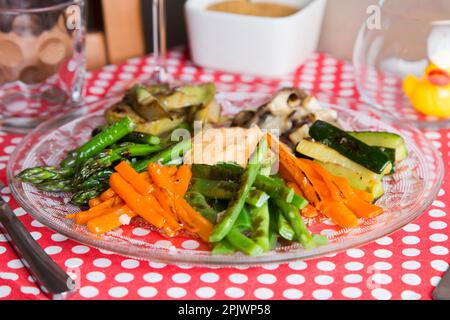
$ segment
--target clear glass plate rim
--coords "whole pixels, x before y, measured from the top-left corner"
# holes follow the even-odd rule
[[[89,103],[81,109],[63,114],[44,122],[28,134],[17,147],[11,156],[7,170],[7,179],[13,195],[18,202],[33,218],[55,231],[75,241],[125,256],[143,260],[148,260],[171,264],[186,264],[196,266],[254,266],[277,263],[285,263],[297,260],[304,260],[332,254],[363,245],[394,232],[419,217],[433,202],[434,198],[425,201],[416,209],[414,214],[408,214],[406,219],[400,219],[379,234],[379,229],[375,229],[353,239],[348,239],[345,244],[341,242],[317,248],[313,251],[301,251],[279,252],[275,254],[267,254],[256,257],[251,257],[243,255],[233,256],[234,259],[218,260],[226,256],[201,255],[193,251],[190,255],[188,250],[183,250],[182,254],[173,253],[166,249],[143,249],[130,246],[101,242],[92,237],[70,230],[67,226],[54,223],[49,217],[40,214],[34,210],[17,188],[16,181],[12,171],[15,160],[23,147],[34,134],[38,134],[48,126],[64,118],[71,120],[60,124],[59,127],[77,119],[78,117],[70,119],[71,115],[81,116],[80,111],[87,110],[92,106],[117,100],[120,96],[115,96]],[[437,183],[430,189],[429,194],[437,195],[443,182],[444,176],[444,166],[443,161],[438,151],[433,145],[429,146],[436,158],[438,175],[436,179]],[[262,93],[235,92],[231,93],[224,93],[224,95],[246,95],[250,97],[261,97],[269,95]],[[424,137],[422,132],[407,124],[402,124],[408,130]],[[365,110],[371,112],[375,110],[367,105],[363,107],[359,106],[358,112]],[[322,102],[323,105],[333,106],[339,109],[344,107]],[[380,115],[380,120],[386,117]],[[392,116],[386,118],[392,121]]]

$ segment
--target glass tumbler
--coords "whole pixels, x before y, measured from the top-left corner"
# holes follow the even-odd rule
[[[81,102],[84,95],[85,69],[85,37],[86,33],[85,4],[83,0],[0,0],[0,130],[21,133],[25,133],[46,119],[71,107]]]

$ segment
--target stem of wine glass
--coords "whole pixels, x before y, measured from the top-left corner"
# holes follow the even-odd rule
[[[167,36],[166,27],[166,13],[165,0],[153,0],[152,10],[153,24],[153,49],[155,61],[155,69],[154,73],[152,77],[154,79],[159,83],[166,83],[171,81],[170,76],[167,70],[166,62],[167,46],[167,42],[166,40]]]

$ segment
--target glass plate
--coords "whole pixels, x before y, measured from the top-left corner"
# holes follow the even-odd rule
[[[171,263],[224,266],[257,265],[268,263],[278,263],[321,256],[364,244],[391,233],[405,225],[422,214],[435,198],[441,186],[443,177],[443,163],[437,151],[421,132],[401,121],[397,121],[375,115],[376,111],[358,103],[352,103],[344,107],[322,103],[326,107],[332,108],[338,112],[341,125],[347,130],[379,130],[399,133],[405,138],[409,154],[408,159],[399,164],[395,174],[384,181],[386,193],[377,203],[386,210],[378,218],[362,221],[359,227],[351,229],[341,229],[325,218],[306,221],[312,231],[322,233],[328,237],[330,244],[311,250],[305,250],[300,245],[280,246],[273,251],[257,257],[251,257],[240,254],[229,256],[215,256],[211,255],[206,244],[192,238],[181,236],[171,239],[166,238],[153,230],[142,220],[134,219],[132,224],[100,236],[92,235],[85,227],[74,225],[72,221],[64,218],[66,214],[76,212],[77,208],[67,203],[69,194],[53,194],[42,192],[28,184],[21,183],[13,176],[23,169],[36,166],[57,164],[67,153],[89,139],[92,128],[104,123],[103,110],[121,98],[115,97],[92,103],[74,112],[61,115],[41,125],[28,135],[16,149],[11,158],[8,168],[8,180],[14,196],[21,206],[35,219],[52,229],[78,242],[126,256],[142,259]],[[222,93],[217,96],[224,114],[231,115],[244,108],[257,107],[271,98],[266,94],[250,93]]]

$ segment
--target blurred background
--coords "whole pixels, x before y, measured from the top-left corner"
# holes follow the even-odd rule
[[[152,17],[150,0],[88,0],[88,28],[89,32],[87,40],[88,69],[95,69],[109,63],[117,63],[131,57],[143,55],[152,51]],[[376,4],[378,0],[328,0],[327,7],[318,50],[332,54],[337,58],[351,60],[354,41],[362,23],[367,16],[366,12],[369,5]],[[185,0],[166,0],[167,12],[167,20],[168,44],[169,48],[174,46],[185,45],[187,41],[183,7]],[[122,39],[126,39],[126,45]]]

